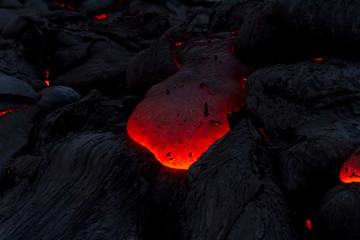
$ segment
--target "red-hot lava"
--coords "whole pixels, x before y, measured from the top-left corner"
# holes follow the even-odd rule
[[[72,11],[75,11],[76,9],[70,5],[68,4],[62,3],[56,2],[58,1],[53,1],[53,4],[57,5],[55,6],[60,6],[62,8],[66,8]]]
[[[345,183],[360,182],[360,147],[358,148],[357,148],[343,165],[343,166],[340,172],[340,177],[341,181]]]
[[[156,158],[164,165],[172,168],[187,169],[216,141],[227,133],[230,129],[226,115],[238,110],[243,105],[245,98],[245,90],[243,86],[244,79],[249,73],[249,68],[239,62],[230,50],[230,42],[220,44],[193,46],[185,46],[187,55],[181,57],[181,68],[174,55],[174,61],[179,65],[179,70],[176,74],[164,81],[154,86],[147,92],[144,100],[140,102],[130,117],[128,122],[127,129],[130,137],[153,152]],[[204,51],[211,53],[211,57],[203,55]],[[203,64],[194,64],[199,62]]]
[[[0,116],[2,116],[8,113],[20,110],[26,107],[27,105],[28,104],[15,108],[6,109],[0,110]]]
[[[108,13],[104,13],[106,14],[95,15],[94,18],[100,20],[104,19],[110,16],[112,14]]]
[[[306,220],[304,227],[308,229],[310,232],[312,230],[311,221],[307,219]]]

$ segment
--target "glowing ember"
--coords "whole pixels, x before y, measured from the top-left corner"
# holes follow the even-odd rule
[[[48,86],[50,86],[50,82],[47,80],[46,79],[45,84]]]
[[[175,41],[175,46],[179,46],[183,43],[182,42],[176,43]]]
[[[316,61],[323,61],[323,58],[314,58],[311,60]]]
[[[0,116],[2,116],[8,113],[20,110],[26,107],[27,105],[28,104],[21,106],[22,107],[8,109],[0,110]]]
[[[176,74],[164,81],[152,87],[146,94],[145,98],[136,108],[128,120],[127,129],[130,137],[153,152],[156,158],[164,165],[172,168],[183,169],[188,169],[192,163],[196,161],[213,143],[223,136],[230,130],[226,115],[239,110],[245,99],[245,90],[242,86],[242,78],[249,74],[249,68],[239,62],[230,51],[230,42],[220,43],[217,40],[217,44],[207,46],[201,45],[188,46],[186,58],[189,62],[182,58],[182,67]],[[204,52],[222,57],[217,61],[213,61],[213,58],[204,56]],[[201,59],[203,64],[193,64]]]
[[[341,181],[345,183],[360,182],[360,147],[358,148],[357,148],[343,165],[343,166],[340,172],[340,177]]]
[[[55,6],[60,6],[62,8],[67,8],[72,11],[73,11],[77,10],[71,6],[72,5],[56,2],[58,1],[53,1],[53,4],[57,5]]]
[[[311,221],[306,219],[306,223],[305,223],[304,227],[310,230],[311,232],[312,228],[311,225]]]
[[[105,13],[107,14],[95,15],[94,18],[100,20],[101,20],[106,18],[110,16],[112,14],[108,13]]]

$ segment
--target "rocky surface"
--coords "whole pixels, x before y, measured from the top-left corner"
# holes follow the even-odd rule
[[[358,204],[360,195],[358,183],[341,183],[339,174],[343,164],[360,145],[360,123],[359,0],[302,1],[298,0],[158,1],[95,1],[91,0],[63,1],[32,0],[14,1],[0,0],[0,239],[164,239],[287,239],[356,239],[360,237]],[[231,130],[215,143],[187,170],[176,170],[161,165],[150,151],[130,138],[127,132],[127,121],[139,102],[171,82],[187,84],[199,78],[217,91],[209,91],[210,96],[227,95],[221,80],[230,76],[245,85],[247,97],[241,110],[227,116]],[[224,67],[225,59],[232,59],[242,66],[252,66],[247,75],[231,74],[242,70],[231,63]],[[169,100],[165,105],[151,107],[150,112],[176,109]],[[176,105],[195,98],[185,94]],[[235,103],[241,105],[243,94]]]

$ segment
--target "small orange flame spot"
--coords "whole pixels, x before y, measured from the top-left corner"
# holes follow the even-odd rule
[[[311,60],[316,61],[323,61],[323,58],[314,58]]]
[[[306,218],[306,222],[304,226],[306,228],[310,231],[312,230],[311,221],[307,219]]]
[[[247,82],[247,78],[243,78],[244,83],[246,80]]]
[[[22,106],[21,107],[8,109],[0,110],[0,116],[2,116],[8,113],[20,110],[26,107],[28,104],[26,104]]]
[[[53,1],[53,4],[57,5],[55,6],[60,6],[62,8],[67,8],[72,11],[75,11],[76,9],[70,5],[68,4],[60,3],[56,1]]]
[[[101,20],[106,18],[110,16],[112,14],[108,13],[105,13],[107,14],[95,15],[94,18],[100,20]]]
[[[175,46],[179,46],[182,45],[182,42],[176,43],[175,41]]]
[[[50,70],[46,70],[46,79],[50,78],[49,77]]]
[[[47,80],[46,79],[45,84],[48,86],[50,86],[50,82]]]
[[[262,128],[259,128],[260,131],[266,140],[268,143],[269,141],[269,140],[266,135]]]

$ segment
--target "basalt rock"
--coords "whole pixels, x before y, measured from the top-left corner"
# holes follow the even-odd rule
[[[323,198],[321,206],[316,215],[316,221],[314,221],[314,228],[318,233],[319,238],[324,239],[329,239],[333,240],[338,239],[348,240],[360,238],[360,234],[358,230],[358,226],[360,209],[357,203],[360,199],[360,185],[352,184],[350,185],[343,185],[337,186],[329,190]]]
[[[182,239],[279,239],[297,239],[297,235],[292,226],[286,202],[279,188],[276,184],[272,171],[271,159],[265,151],[259,149],[257,142],[260,138],[250,121],[243,120],[230,132],[212,146],[188,171],[187,180],[189,191],[184,202],[185,222]]]
[[[273,149],[278,151],[279,164],[282,183],[288,191],[305,191],[318,189],[322,186],[330,186],[338,181],[338,175],[342,164],[360,143],[359,113],[360,95],[360,64],[338,60],[324,60],[323,62],[311,61],[290,65],[275,65],[260,69],[253,73],[246,82],[246,88],[248,96],[246,100],[246,107],[252,116],[257,120],[269,139]]]
[[[353,59],[358,59],[360,33],[358,27],[360,6],[358,1],[354,0],[350,1],[333,0],[329,1],[302,1],[277,0],[273,1],[232,1],[220,4],[212,18],[210,26],[213,31],[218,31],[223,25],[227,28],[239,29],[239,33],[236,38],[234,44],[235,52],[241,61],[253,66],[262,66],[275,63],[294,61],[306,58],[322,56],[341,56]]]

